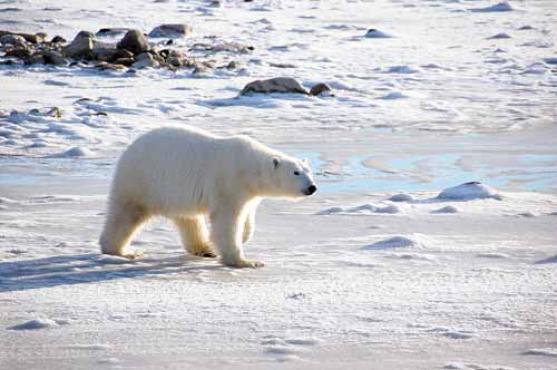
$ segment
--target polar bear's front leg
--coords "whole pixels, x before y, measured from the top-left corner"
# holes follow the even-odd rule
[[[249,241],[252,237],[255,231],[255,208],[251,209],[250,209],[245,220],[244,225],[242,240],[243,244]]]
[[[186,250],[193,255],[204,257],[216,257],[216,255],[211,248],[209,238],[207,227],[203,216],[196,216],[194,217],[182,217],[174,218],[174,222],[179,230],[182,242]]]
[[[246,260],[244,256],[242,245],[242,237],[241,230],[243,230],[242,223],[246,221],[240,217],[241,211],[236,209],[229,209],[221,206],[219,209],[212,212],[210,216],[211,222],[211,238],[220,255],[222,263],[228,266],[239,267],[262,267],[264,263],[257,261]]]

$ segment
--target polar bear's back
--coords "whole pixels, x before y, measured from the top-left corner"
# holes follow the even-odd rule
[[[153,210],[168,213],[174,208],[183,210],[185,204],[194,211],[202,212],[207,202],[205,194],[214,181],[214,174],[216,170],[216,162],[223,157],[220,153],[226,150],[226,139],[196,129],[168,128],[162,128],[151,131],[140,137],[127,148],[120,158],[113,185],[112,196],[125,201],[142,201],[143,205]]]

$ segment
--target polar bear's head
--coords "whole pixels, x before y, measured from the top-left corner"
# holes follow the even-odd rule
[[[300,161],[300,160],[286,156],[273,156],[271,162],[271,180],[270,184],[269,195],[281,197],[289,197],[293,198],[309,196],[316,192],[317,188],[313,178],[311,169],[307,160]]]

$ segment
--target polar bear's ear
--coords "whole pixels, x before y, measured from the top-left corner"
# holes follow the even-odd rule
[[[304,158],[303,157],[302,162],[304,165],[309,166],[309,162],[308,158]]]
[[[273,164],[275,169],[279,166],[280,162],[280,159],[277,157],[273,157]]]

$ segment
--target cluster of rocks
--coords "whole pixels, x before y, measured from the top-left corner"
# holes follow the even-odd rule
[[[264,80],[257,80],[247,84],[240,93],[240,95],[250,95],[256,93],[261,93],[265,94],[272,93],[292,93],[316,96],[333,96],[331,88],[326,83],[317,83],[308,91],[296,80],[292,78],[282,77],[273,78]]]
[[[192,32],[191,27],[185,24],[164,24],[155,28],[147,35],[138,30],[119,28],[103,28],[95,34],[87,31],[80,31],[70,43],[62,37],[56,36],[48,41],[45,33],[30,34],[4,31],[0,31],[0,57],[3,64],[13,64],[20,60],[26,65],[39,64],[46,64],[60,66],[72,66],[76,65],[93,66],[101,69],[118,70],[129,68],[139,69],[149,67],[156,68],[163,67],[173,70],[182,67],[193,67],[194,71],[202,71],[215,67],[214,63],[207,61],[200,61],[187,55],[185,51],[168,47],[174,43],[173,39],[189,36]],[[213,47],[209,45],[197,45],[196,48],[212,51],[227,51],[241,53],[249,51],[249,47],[233,43],[221,43]],[[123,34],[122,38],[117,42],[107,42],[98,39],[107,36],[117,36]],[[157,38],[164,38],[156,43],[149,42],[148,37]],[[229,63],[225,67],[230,69],[236,66]]]

